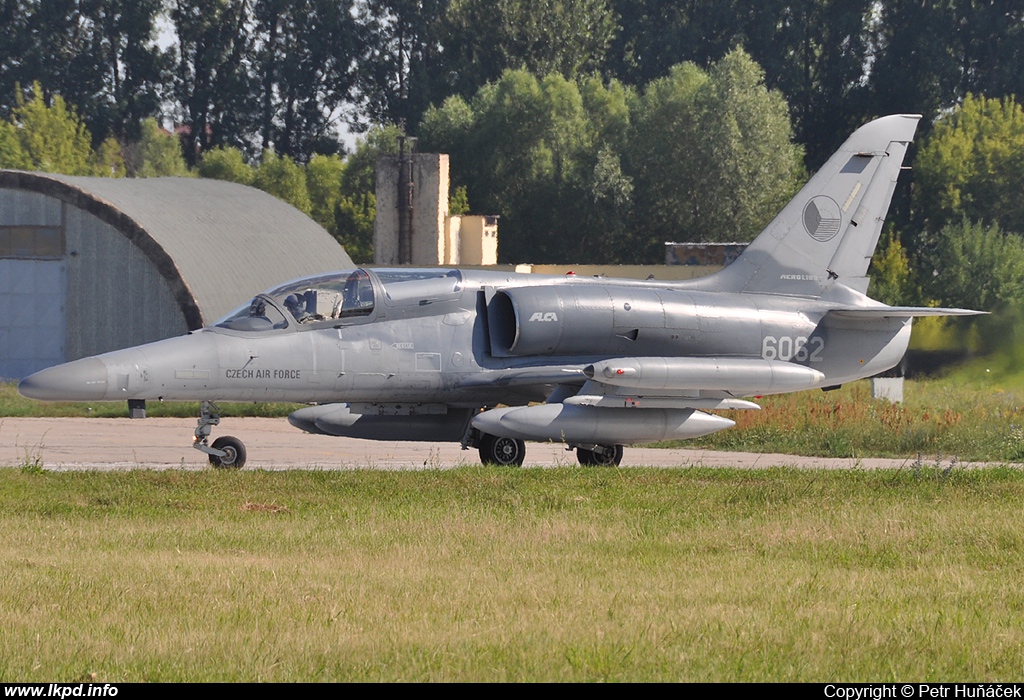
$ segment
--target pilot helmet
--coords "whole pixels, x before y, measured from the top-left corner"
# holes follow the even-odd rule
[[[305,304],[296,294],[289,294],[284,301],[285,308],[294,316],[298,316],[304,309]]]

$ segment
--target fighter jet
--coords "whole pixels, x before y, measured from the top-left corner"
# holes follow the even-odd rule
[[[521,465],[527,441],[557,441],[575,450],[582,465],[618,465],[625,445],[699,436],[734,426],[734,420],[708,411],[760,408],[750,397],[836,386],[893,368],[907,351],[913,317],[976,314],[971,310],[888,306],[868,298],[866,273],[919,115],[892,115],[871,122],[855,131],[734,263],[714,275],[681,282],[534,275],[459,269],[353,269],[295,280],[260,294],[214,324],[184,336],[70,362],[29,376],[18,385],[21,395],[39,400],[197,400],[203,402],[193,444],[216,466],[239,468],[247,460],[244,444],[230,436],[208,439],[221,418],[215,401],[286,401],[313,404],[290,415],[291,424],[307,432],[381,440],[456,441],[478,450],[483,464]]]

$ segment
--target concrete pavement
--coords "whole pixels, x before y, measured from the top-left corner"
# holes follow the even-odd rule
[[[0,418],[0,466],[15,467],[35,463],[52,470],[98,469],[209,469],[207,456],[191,447],[196,420],[175,418],[118,419],[96,418]],[[479,463],[477,450],[462,451],[456,443],[393,442],[373,441],[307,434],[291,426],[286,419],[254,418],[224,418],[211,437],[232,435],[244,441],[249,457],[244,469],[416,469],[449,468]],[[918,456],[901,459],[846,459],[682,449],[669,450],[627,446],[621,466],[765,468],[775,466],[839,469],[894,469],[912,466]],[[556,444],[528,443],[525,466],[556,467],[577,465],[575,454]],[[978,463],[961,463],[961,467],[986,466]],[[934,458],[924,457],[925,465],[935,465]]]

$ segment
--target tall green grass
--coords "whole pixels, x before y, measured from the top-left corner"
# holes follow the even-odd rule
[[[760,411],[734,411],[726,414],[738,423],[734,428],[694,440],[661,443],[667,447],[705,447],[713,449],[840,457],[914,457],[920,453],[930,459],[936,455],[972,461],[1021,461],[1024,457],[1024,392],[1003,390],[991,384],[962,382],[952,378],[941,380],[905,381],[903,403],[897,404],[871,398],[870,382],[856,382],[831,392],[813,391],[766,397],[758,401],[764,408]]]
[[[51,473],[32,468],[0,469],[0,679],[6,681],[168,681],[777,681],[1014,680],[1024,672],[1024,532],[1020,528],[1024,474],[1015,470],[816,471],[509,469],[468,468],[422,472],[193,472]]]

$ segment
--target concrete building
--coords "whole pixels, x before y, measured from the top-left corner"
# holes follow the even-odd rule
[[[401,265],[427,266],[448,265],[488,266],[497,264],[497,216],[451,216],[449,212],[449,156],[445,154],[416,154],[400,156],[382,156],[378,158],[376,173],[376,217],[374,231],[374,262],[379,265]],[[406,207],[409,213],[411,231],[409,257],[403,261],[401,238],[401,207]],[[403,158],[407,159],[412,187],[399,183]]]
[[[295,208],[259,190],[223,181],[183,178],[122,179],[77,177],[16,171],[0,171],[0,377],[17,378],[62,362],[177,335],[213,322],[263,289],[303,275],[354,266],[342,247],[323,229]]]

